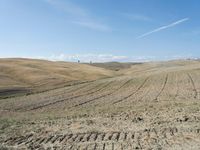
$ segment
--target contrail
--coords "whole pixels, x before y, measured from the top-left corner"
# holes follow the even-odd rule
[[[139,39],[147,36],[154,33],[167,29],[175,26],[189,20],[189,18],[185,18],[180,20],[179,20],[168,25],[164,26],[158,28],[143,34],[137,37],[137,39]]]

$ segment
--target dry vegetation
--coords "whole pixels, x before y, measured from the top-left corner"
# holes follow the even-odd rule
[[[114,150],[153,149],[200,149],[200,62],[191,60],[150,63],[136,64],[118,71],[108,70],[87,65],[58,62],[51,62],[31,60],[1,60],[1,72],[0,81],[3,88],[12,88],[14,85],[25,88],[29,87],[40,82],[45,83],[49,86],[54,87],[54,83],[61,84],[73,81],[91,81],[83,83],[59,88],[40,93],[23,96],[9,98],[0,100],[0,141],[2,148],[17,149],[61,149]],[[48,74],[55,77],[48,79]],[[30,70],[30,63],[32,68],[36,68],[36,70]],[[17,67],[11,68],[12,64]]]
[[[23,59],[1,59],[0,62],[0,98],[5,98],[10,96],[14,96],[34,93],[62,87],[81,83],[108,77],[113,76],[112,72],[108,70],[98,68],[82,64],[75,63],[59,62],[53,62],[41,60]]]

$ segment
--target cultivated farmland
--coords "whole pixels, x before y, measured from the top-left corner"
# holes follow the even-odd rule
[[[54,70],[55,80],[51,79],[52,83],[59,83],[54,87],[51,83],[51,88],[45,91],[37,88],[32,88],[34,92],[24,95],[7,98],[3,97],[4,92],[2,90],[2,99],[0,99],[0,142],[2,148],[17,149],[63,149],[80,150],[84,149],[89,150],[122,150],[145,149],[200,149],[200,62],[197,60],[181,60],[177,61],[141,63],[142,64],[133,64],[126,67],[114,69],[109,65],[109,69],[105,69],[105,63],[103,68],[91,66],[84,64],[74,64],[74,66],[79,66],[76,76],[70,75],[78,81],[73,84],[67,84],[70,80],[66,77],[68,74],[63,75],[64,67],[69,65],[62,62],[53,62],[54,65],[62,66],[62,83],[59,79],[58,70]],[[26,78],[25,82],[20,82],[24,89],[32,87],[28,84],[32,81]],[[79,72],[85,75],[81,77],[78,76]],[[60,87],[59,82],[66,86]],[[43,70],[45,76],[48,71]],[[66,68],[69,73],[71,68]],[[92,69],[92,73],[88,72]],[[46,79],[42,81],[48,82]],[[35,59],[34,63],[38,62]]]

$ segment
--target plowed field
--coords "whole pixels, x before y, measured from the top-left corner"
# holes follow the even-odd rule
[[[200,149],[200,63],[197,61],[170,61],[172,62],[151,63],[137,64],[131,67],[118,71],[119,75],[111,77],[74,85],[31,95],[9,98],[0,100],[0,113],[1,117],[0,134],[0,141],[2,148],[19,149],[42,149],[101,150],[122,150],[145,149]]]

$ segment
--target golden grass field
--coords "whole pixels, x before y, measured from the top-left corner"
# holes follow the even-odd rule
[[[43,60],[23,59],[0,59],[0,97],[5,98],[10,96],[14,96],[34,93],[36,92],[40,92],[48,90],[81,83],[94,80],[101,78],[105,78],[114,75],[110,71],[102,68],[98,68],[82,64],[80,65],[76,63],[58,62],[52,62]]]
[[[152,62],[136,64],[124,64],[120,65],[115,63],[109,66],[104,65],[95,65],[61,62],[53,62],[40,60],[20,59],[0,59],[0,66],[0,149],[36,149],[41,150],[45,149],[94,150],[122,150],[145,149],[200,149],[200,62],[197,60],[180,60],[164,62]]]

